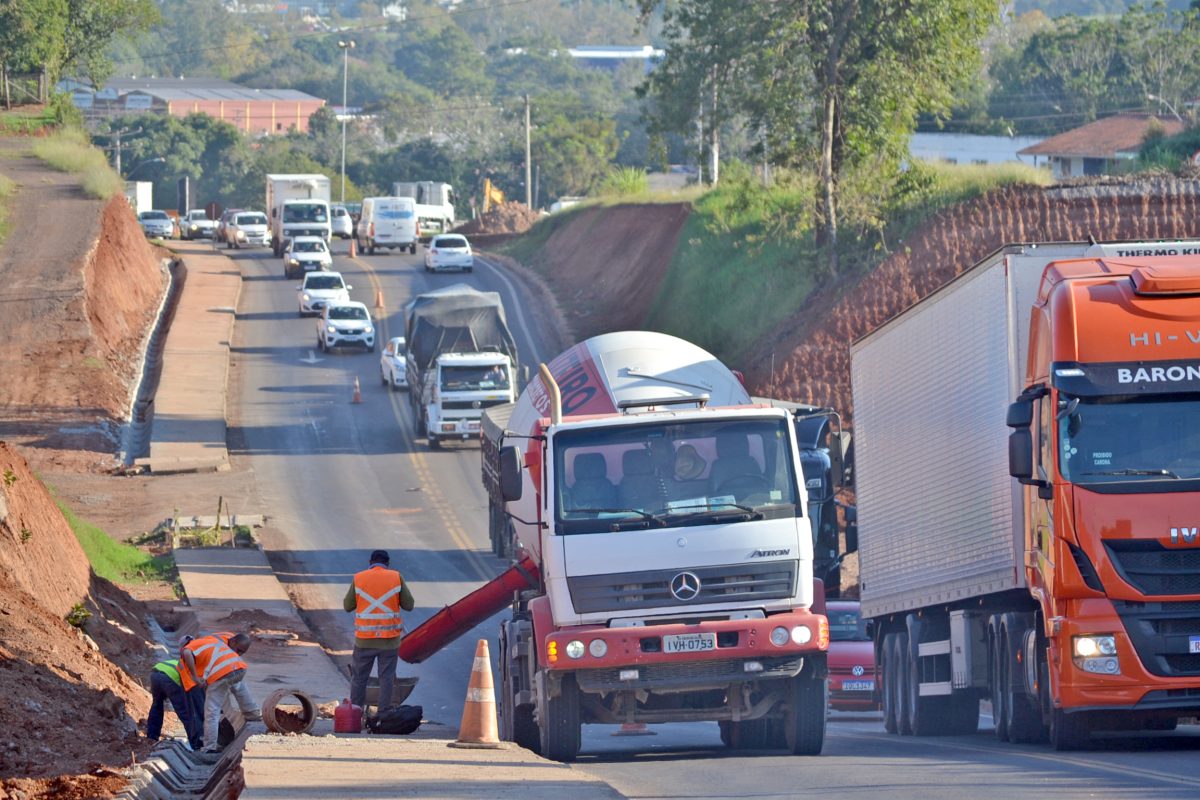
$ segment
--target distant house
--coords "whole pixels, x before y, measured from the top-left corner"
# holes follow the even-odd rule
[[[228,122],[249,135],[285,134],[292,128],[305,132],[311,115],[325,104],[325,100],[294,90],[255,89],[216,79],[150,78],[110,79],[100,91],[81,84],[63,85],[64,89],[73,89],[72,98],[89,123],[129,113],[152,113],[182,117],[192,113],[203,113]]]
[[[1060,178],[1112,174],[1120,162],[1135,158],[1142,143],[1153,126],[1158,125],[1170,136],[1181,132],[1184,126],[1180,120],[1160,118],[1146,113],[1124,113],[1104,118],[1049,138],[1019,151],[1019,155],[1037,158],[1044,157],[1049,161],[1053,176]]]

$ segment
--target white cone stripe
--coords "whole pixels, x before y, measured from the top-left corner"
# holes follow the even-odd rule
[[[490,703],[495,704],[493,688],[486,688],[482,689],[476,688],[469,688],[467,694],[466,702],[471,702]]]
[[[472,672],[481,672],[486,669],[490,669],[489,659],[484,657],[476,656],[473,660]]]

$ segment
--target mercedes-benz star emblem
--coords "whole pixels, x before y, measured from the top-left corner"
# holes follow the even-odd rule
[[[696,598],[700,592],[701,582],[698,576],[690,572],[680,572],[671,579],[669,586],[672,595],[681,602],[687,602]]]
[[[472,408],[477,409],[481,408],[481,401],[477,400],[476,400],[472,402]]]
[[[856,665],[852,667],[851,673],[856,677],[861,677],[864,673],[864,668],[860,665]]]

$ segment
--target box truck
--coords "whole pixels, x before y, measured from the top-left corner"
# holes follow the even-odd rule
[[[330,181],[328,177],[318,174],[267,174],[266,179],[266,208],[270,221],[272,250],[276,257],[281,256],[287,240],[299,236],[322,236],[328,245],[332,234],[330,210]]]

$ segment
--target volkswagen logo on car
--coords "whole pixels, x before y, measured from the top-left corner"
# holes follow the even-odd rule
[[[864,673],[864,668],[860,665],[854,665],[851,670],[852,674],[856,677],[861,677]]]
[[[700,592],[701,586],[701,580],[692,572],[680,572],[671,579],[669,586],[672,595],[681,602],[687,602],[696,598]]]

